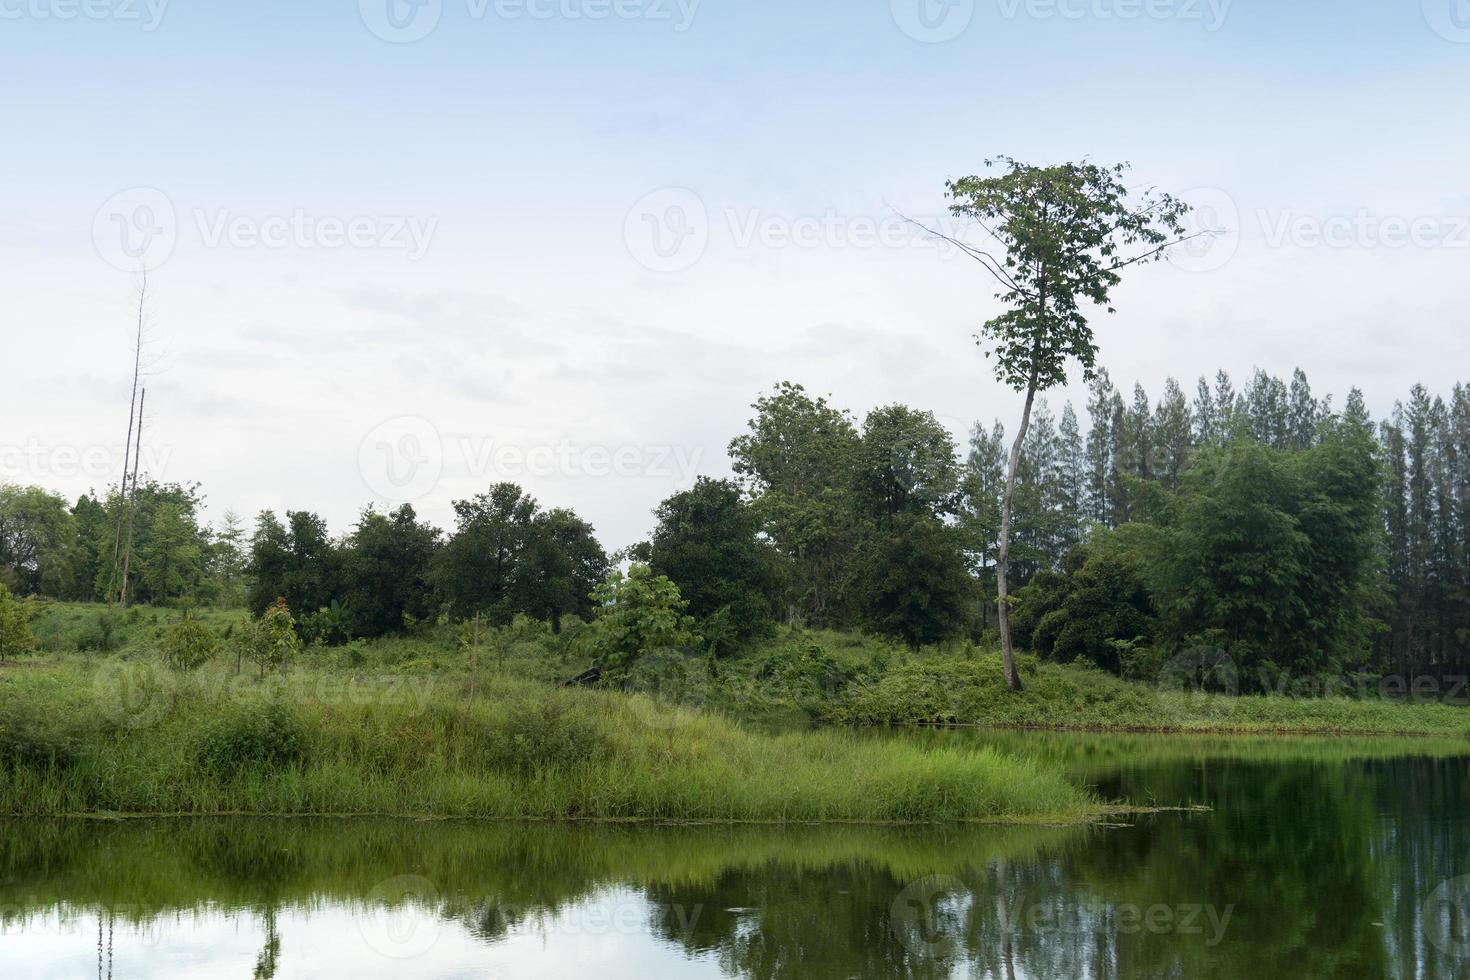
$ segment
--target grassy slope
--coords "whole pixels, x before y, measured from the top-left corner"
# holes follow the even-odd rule
[[[1144,731],[1409,734],[1462,738],[1470,733],[1470,712],[1460,707],[1336,699],[1226,698],[1158,691],[1095,672],[1022,660],[1027,689],[1017,696],[1004,689],[997,659],[965,648],[909,654],[875,640],[835,634],[784,634],[711,671],[703,658],[650,659],[632,683],[658,696],[558,690],[549,684],[586,666],[575,627],[557,638],[532,623],[487,639],[471,685],[468,657],[451,631],[304,652],[284,693],[246,667],[238,678],[227,653],[193,677],[177,679],[159,666],[157,644],[175,613],[137,609],[115,624],[99,651],[99,608],[51,603],[34,623],[41,649],[21,664],[0,665],[0,754],[32,761],[0,771],[0,813],[127,812],[384,813],[556,818],[758,821],[912,821],[1077,818],[1097,807],[1048,766],[962,745],[867,740],[837,730],[766,735],[730,719],[817,719],[838,725],[944,724]],[[242,614],[210,611],[204,620],[221,632]],[[286,706],[277,718],[265,709],[277,700]]]
[[[305,654],[285,685],[247,673],[237,677],[227,656],[193,675],[179,678],[158,666],[152,612],[141,611],[120,634],[120,649],[105,655],[58,652],[64,624],[37,624],[48,650],[29,662],[0,668],[0,755],[11,759],[0,774],[0,813],[28,815],[110,811],[134,813],[430,814],[507,818],[921,822],[984,819],[1079,819],[1098,809],[1074,784],[991,750],[874,741],[840,730],[763,735],[716,713],[669,707],[642,695],[557,689],[543,682],[510,676],[519,655],[489,656],[471,692],[461,653],[420,641],[422,657],[408,657],[412,642],[367,651],[315,651]],[[542,649],[539,670],[560,673],[555,654]],[[85,611],[61,608],[62,620],[86,623]],[[387,655],[398,667],[369,661]]]
[[[984,656],[971,659],[917,660],[896,667],[871,684],[854,686],[822,713],[826,721],[843,724],[971,724],[988,726],[1150,732],[1431,735],[1470,737],[1470,709],[1450,704],[1410,704],[1374,699],[1251,696],[1233,697],[1161,690],[1119,680],[1101,672],[1044,664],[1023,657],[1024,692],[1015,695],[1004,687],[998,657]]]

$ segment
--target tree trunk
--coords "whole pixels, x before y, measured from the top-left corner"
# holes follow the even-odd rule
[[[478,666],[478,652],[479,648],[481,613],[477,610],[473,621],[472,636],[472,650],[470,667],[469,696],[473,700]]]
[[[133,540],[133,526],[139,463],[141,456],[141,435],[143,424],[143,412],[146,395],[146,387],[140,394],[138,403],[136,441],[136,449],[133,460],[133,470],[130,493],[127,503],[127,526],[121,573],[121,581],[119,593],[119,606],[126,610],[128,603],[128,585],[131,551]]]
[[[145,268],[139,292],[134,354],[135,354],[127,435],[125,447],[123,472],[119,494],[119,505],[115,527],[115,534],[110,577],[108,581],[108,602],[112,601],[114,592],[118,586],[119,566],[121,556],[124,513],[128,499],[128,486],[135,412],[138,406],[138,389],[141,354],[141,340],[147,291],[147,277]]]
[[[1016,667],[1009,621],[1008,595],[1008,571],[1014,490],[1023,444],[1028,430],[1036,393],[1036,382],[1034,376],[1028,388],[1022,418],[1010,455],[1001,513],[1001,527],[996,566],[998,622],[1004,669],[1009,690],[1020,692],[1023,686]]]

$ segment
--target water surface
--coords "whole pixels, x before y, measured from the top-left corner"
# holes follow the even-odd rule
[[[221,819],[0,823],[0,976],[7,977],[594,977],[1251,978],[1470,978],[1470,789],[1464,747],[1437,743],[939,733],[912,737],[979,740],[1065,768],[1108,798],[1196,809],[1129,817],[1120,826],[948,828],[543,826],[430,821]]]

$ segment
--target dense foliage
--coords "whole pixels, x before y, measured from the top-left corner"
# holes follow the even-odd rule
[[[1171,380],[1156,402],[1138,385],[1127,400],[1101,369],[1089,386],[1085,426],[1070,404],[1056,414],[1040,400],[1019,461],[1012,553],[1015,627],[1020,645],[1049,660],[1086,663],[1148,681],[1172,655],[1206,646],[1229,655],[1246,690],[1277,688],[1285,676],[1349,672],[1451,675],[1470,669],[1470,390],[1458,385],[1447,403],[1420,388],[1377,425],[1354,389],[1339,410],[1315,396],[1300,370],[1288,382],[1258,371],[1240,391],[1223,371],[1189,397]],[[965,457],[932,414],[901,405],[881,406],[861,419],[791,382],[758,398],[747,431],[730,444],[735,481],[703,479],[659,504],[649,540],[625,551],[670,585],[688,620],[685,654],[728,656],[785,624],[870,632],[914,646],[953,640],[994,641],[993,588],[1006,460],[1004,428],[974,426]],[[206,527],[198,487],[144,480],[133,497],[129,597],[183,608],[244,605],[258,616],[283,602],[301,642],[333,644],[417,630],[445,616],[499,629],[524,616],[552,624],[614,619],[604,582],[613,564],[588,523],[569,510],[545,508],[513,483],[455,503],[456,525],[448,534],[420,520],[409,505],[383,514],[370,508],[339,538],[310,511],[263,512],[249,535],[233,515]],[[67,501],[38,487],[0,486],[0,579],[6,651],[28,649],[22,604],[8,595],[104,601],[116,595],[113,549],[129,504],[114,492]],[[248,631],[227,639],[231,658],[274,670],[291,651],[254,647]],[[100,614],[81,640],[88,650],[112,649],[117,620]]]

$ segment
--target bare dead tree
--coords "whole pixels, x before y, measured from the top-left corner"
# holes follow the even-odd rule
[[[122,440],[122,482],[118,490],[118,516],[113,524],[112,541],[112,564],[107,581],[107,596],[110,602],[119,592],[119,573],[121,569],[123,546],[123,526],[126,522],[126,503],[129,499],[129,466],[132,473],[137,473],[137,462],[133,455],[143,409],[138,393],[153,364],[142,356],[147,345],[148,311],[151,295],[148,289],[148,269],[143,269],[138,275],[137,299],[134,332],[132,339],[132,387],[128,397],[128,438]]]
[[[128,480],[134,431],[135,414],[138,406],[138,397],[142,363],[143,333],[145,321],[147,294],[147,268],[141,272],[137,295],[135,338],[133,347],[134,357],[127,435],[125,441],[123,473],[120,490],[120,502],[128,499]],[[119,564],[121,560],[124,519],[124,507],[119,507],[115,524],[114,544],[109,583],[109,594],[118,584]]]
[[[126,609],[130,559],[133,540],[134,516],[138,478],[138,466],[141,456],[141,438],[143,426],[143,409],[146,396],[146,386],[140,392],[138,403],[136,439],[136,450],[133,455],[133,467],[130,491],[126,504],[127,518],[126,539],[122,557],[121,582],[119,593],[119,605]]]

